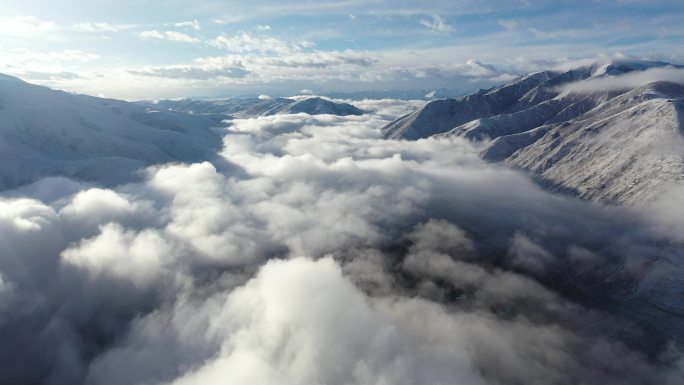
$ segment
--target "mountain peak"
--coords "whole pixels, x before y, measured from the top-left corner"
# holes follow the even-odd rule
[[[590,66],[593,70],[592,76],[596,77],[601,76],[614,76],[635,71],[643,71],[652,68],[658,68],[670,66],[679,67],[671,63],[660,61],[653,61],[630,59],[613,59],[606,61],[600,61],[595,63]]]
[[[637,90],[645,92],[650,92],[658,95],[658,97],[665,98],[677,98],[684,97],[684,86],[680,84],[675,83],[668,81],[657,81],[650,83],[643,86]]]
[[[346,103],[336,103],[320,97],[312,97],[304,99],[296,101],[281,112],[292,113],[325,114],[331,114],[344,116],[345,115],[361,115],[365,112],[356,107]]]
[[[235,117],[244,118],[282,114],[306,113],[311,115],[324,114],[332,114],[341,116],[350,115],[361,115],[365,112],[350,104],[336,102],[315,96],[314,97],[261,99],[257,98],[234,98],[207,100],[186,99],[182,100],[159,100],[154,106],[176,111],[200,114],[210,114],[214,113],[229,114]]]
[[[18,82],[23,83],[24,83],[24,81],[18,78],[13,76],[0,73],[0,81]]]

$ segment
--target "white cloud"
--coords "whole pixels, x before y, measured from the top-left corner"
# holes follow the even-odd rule
[[[571,290],[591,289],[592,299],[611,301],[681,282],[681,269],[649,258],[653,255],[677,255],[681,250],[674,212],[658,227],[658,214],[645,220],[634,211],[603,207],[548,194],[519,172],[480,160],[476,147],[458,138],[394,141],[382,140],[379,130],[387,120],[418,106],[418,102],[388,100],[359,103],[372,113],[362,116],[290,115],[234,120],[219,161],[164,165],[148,169],[146,181],[105,189],[45,179],[40,187],[16,192],[50,191],[44,202],[29,198],[0,198],[0,271],[2,282],[0,311],[4,328],[23,343],[0,348],[0,371],[14,383],[44,383],[48,377],[58,383],[137,384],[253,383],[438,384],[458,380],[477,383],[619,383],[631,384],[682,382],[677,367],[648,359],[622,342],[652,343],[653,337],[622,319],[652,314],[646,302],[634,301],[616,319],[570,302],[550,289],[570,278]],[[604,282],[623,268],[639,272],[634,291]],[[678,330],[655,314],[644,323]],[[628,337],[602,332],[618,328]],[[677,199],[660,208],[672,211]],[[28,369],[15,363],[32,360]],[[574,269],[576,262],[592,269]]]
[[[199,39],[196,38],[178,31],[166,31],[149,30],[138,33],[138,36],[145,39],[149,39],[168,40],[177,42],[192,43],[199,42]]]
[[[220,354],[170,383],[178,385],[230,383],[234,384],[257,383],[265,385],[286,384],[343,383],[352,384],[434,384],[444,380],[473,384],[484,383],[480,376],[472,371],[469,358],[455,322],[439,308],[417,301],[376,306],[369,305],[365,296],[343,277],[339,266],[330,258],[315,261],[300,258],[287,261],[274,261],[266,264],[255,278],[233,292],[219,309],[199,308],[197,316],[210,327],[206,332],[221,340]],[[105,360],[93,375],[97,382],[107,383],[112,364]],[[434,323],[433,328],[424,329],[415,317],[421,312]],[[456,332],[447,334],[441,343],[434,341],[444,332]],[[401,314],[411,314],[402,320]]]
[[[176,27],[183,28],[190,28],[198,31],[199,30],[201,29],[201,26],[198,20],[194,20],[190,21],[186,21],[172,24]]]
[[[165,34],[161,32],[154,30],[150,30],[146,31],[143,31],[137,34],[141,37],[144,38],[164,39],[165,38]]]
[[[98,54],[76,50],[48,51],[36,51],[24,49],[17,49],[15,50],[6,50],[0,58],[0,72],[10,73],[27,81],[41,83],[56,81],[72,82],[82,77],[83,73],[79,71],[79,67],[86,64],[99,61],[102,57]]]
[[[237,82],[243,83],[248,80],[252,83],[260,83],[283,80],[306,79],[313,81],[324,79],[334,79],[340,77],[340,70],[355,70],[360,67],[370,67],[373,61],[362,52],[350,51],[339,52],[335,51],[322,51],[302,52],[297,49],[290,51],[291,47],[284,45],[252,47],[234,42],[230,42],[237,44],[236,49],[243,50],[244,54],[202,58],[196,59],[194,63],[187,65],[178,65],[146,68],[141,70],[132,70],[131,72],[138,75],[154,76],[172,79],[206,80],[220,78],[233,79]],[[266,56],[250,54],[252,50],[265,50]],[[279,57],[268,54],[274,50],[278,50],[284,52]]]
[[[57,26],[55,22],[42,20],[33,16],[16,16],[12,17],[4,16],[0,16],[0,34],[8,36],[23,37],[30,37],[38,34],[42,34],[56,30]]]
[[[290,43],[283,40],[272,37],[264,36],[255,36],[246,32],[242,32],[234,36],[221,35],[208,42],[215,47],[228,50],[237,53],[268,53],[287,54],[299,51],[303,48],[295,43]]]
[[[676,83],[684,85],[684,69],[672,67],[665,67],[663,68],[651,68],[641,71],[635,71],[616,76],[591,78],[586,80],[567,84],[561,88],[564,91],[579,93],[587,93],[609,91],[627,90],[637,88],[658,81],[663,81]]]
[[[85,236],[90,234],[99,227],[111,222],[122,223],[138,223],[150,213],[153,212],[144,201],[131,201],[124,194],[119,194],[111,190],[93,188],[76,193],[68,204],[59,210],[60,217],[74,229],[78,231]]]
[[[207,65],[191,65],[187,66],[179,65],[160,67],[145,68],[138,70],[130,70],[131,74],[148,77],[153,77],[180,80],[189,80],[194,81],[199,80],[232,79],[241,79],[251,74],[238,61],[230,65],[226,64],[220,65],[214,65],[210,63]]]
[[[138,286],[146,286],[153,280],[159,277],[163,259],[170,254],[171,249],[159,233],[153,230],[146,230],[138,233],[133,231],[127,231],[117,224],[112,223],[101,226],[99,235],[90,239],[86,239],[62,252],[63,262],[87,270],[96,279],[102,279],[107,276],[113,278],[132,282]]]
[[[438,32],[445,33],[454,32],[455,28],[448,24],[446,20],[441,16],[436,14],[431,16],[431,19],[419,19],[420,24],[430,29]]]
[[[126,30],[131,29],[135,27],[135,25],[129,24],[114,24],[103,22],[88,22],[84,23],[73,24],[73,28],[79,31],[89,32],[94,33],[117,33]]]
[[[154,67],[134,73],[173,78],[208,79],[224,76],[229,79],[238,79],[240,84],[251,83],[268,83],[266,82],[306,79],[310,82],[337,81],[369,83],[379,81],[394,82],[424,79],[431,81],[439,80],[438,84],[443,84],[444,79],[480,80],[490,83],[510,80],[517,77],[492,65],[471,59],[463,63],[453,63],[442,65],[431,65],[419,64],[399,69],[392,68],[386,57],[360,51],[302,51],[298,48],[293,48],[286,43],[278,40],[271,45],[243,44],[240,38],[228,43],[244,53],[196,59],[195,63],[187,65]],[[261,50],[264,55],[249,54]],[[229,40],[219,40],[223,43]]]
[[[49,64],[57,62],[88,62],[98,60],[102,58],[100,55],[94,53],[75,50],[49,51],[44,52],[22,49],[10,51],[5,53],[4,57],[0,58],[0,64],[7,65],[12,63],[21,64],[22,68],[29,70],[32,68],[31,64]]]

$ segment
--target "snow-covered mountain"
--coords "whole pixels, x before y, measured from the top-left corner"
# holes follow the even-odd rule
[[[420,100],[431,100],[445,98],[454,98],[464,96],[471,93],[478,87],[470,88],[457,88],[419,89],[390,90],[382,91],[369,91],[347,92],[327,92],[323,94],[326,96],[334,99],[355,100],[378,99]]]
[[[627,86],[606,86],[606,79],[612,79],[619,83],[622,75],[640,76],[650,70],[683,68],[660,62],[614,61],[583,66],[565,72],[545,71],[524,76],[506,85],[459,98],[434,101],[419,110],[395,120],[382,130],[386,138],[418,139],[433,136],[460,136],[483,144],[482,156],[491,161],[506,161],[532,173],[539,182],[551,188],[571,193],[587,199],[620,204],[643,202],[658,196],[666,185],[684,179],[683,137],[684,87],[671,81],[652,81],[631,89]],[[569,85],[596,84],[579,90]]]
[[[219,114],[198,116],[176,112],[153,109],[127,102],[68,93],[30,84],[3,74],[0,78],[0,162],[5,166],[0,169],[0,189],[9,188],[34,181],[44,176],[63,175],[110,185],[129,180],[135,171],[147,165],[177,161],[194,161],[214,158],[221,145],[221,135],[214,129],[221,126],[225,115]]]
[[[558,124],[547,124],[529,132],[498,137],[485,149],[484,156],[490,159],[504,159],[533,173],[541,182],[562,190],[567,190],[585,198],[614,203],[633,203],[647,201],[659,195],[665,185],[684,180],[684,140],[682,136],[684,109],[684,87],[668,82],[657,82],[636,89],[605,102],[577,118]]]
[[[353,115],[361,115],[365,112],[350,104],[344,103],[339,103],[318,97],[292,99],[286,98],[236,98],[205,100],[184,99],[180,100],[161,100],[157,102],[148,104],[164,109],[196,114],[229,114],[235,117],[244,118],[282,114],[305,113],[313,115],[322,114],[330,114],[342,116]]]

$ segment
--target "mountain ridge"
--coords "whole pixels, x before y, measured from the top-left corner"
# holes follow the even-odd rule
[[[408,139],[413,140],[446,132],[458,126],[476,119],[517,112],[558,96],[563,92],[557,88],[567,84],[595,77],[614,76],[635,71],[642,71],[646,69],[672,66],[676,68],[684,68],[665,62],[656,62],[615,60],[607,63],[597,63],[581,66],[565,71],[540,71],[521,76],[510,82],[501,86],[495,87],[455,99],[442,99],[428,103],[424,108],[403,116],[388,124],[382,129],[384,137],[390,139]],[[441,115],[436,119],[435,114]]]
[[[613,61],[582,66],[563,72],[543,71],[521,77],[508,84],[457,99],[447,99],[429,103],[422,109],[397,119],[383,128],[384,138],[413,140],[428,137],[463,137],[482,147],[481,155],[485,160],[507,163],[528,172],[545,187],[587,199],[606,203],[631,205],[656,199],[669,183],[677,183],[684,179],[684,159],[671,144],[680,143],[684,149],[684,126],[681,107],[684,87],[672,81],[652,81],[635,88],[599,89],[579,92],[566,88],[583,81],[616,78],[623,75],[642,74],[651,69],[668,68],[680,70],[684,67],[662,62],[628,61]]]
[[[222,144],[221,136],[217,130],[222,126],[223,116],[195,116],[169,111],[161,111],[122,101],[69,93],[27,83],[9,76],[10,81],[0,81],[0,161],[11,166],[0,169],[0,189],[11,188],[48,176],[68,176],[108,185],[121,183],[131,180],[137,170],[153,164],[181,161],[189,162],[213,158]]]
[[[171,100],[161,100],[154,102],[139,102],[145,105],[168,110],[196,114],[212,114],[216,113],[227,114],[237,118],[245,118],[295,113],[305,113],[313,115],[322,114],[330,114],[342,116],[353,115],[363,115],[364,111],[350,104],[334,102],[320,97],[294,98],[235,98],[204,100],[191,99]]]

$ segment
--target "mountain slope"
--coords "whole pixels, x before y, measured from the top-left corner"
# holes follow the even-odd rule
[[[147,105],[170,110],[196,114],[212,114],[219,113],[232,115],[239,118],[244,118],[282,114],[306,113],[311,115],[324,114],[330,114],[342,116],[353,115],[363,115],[363,111],[352,105],[345,103],[338,103],[318,97],[300,99],[276,98],[273,99],[247,98],[204,100],[185,99],[181,100],[162,100],[153,104],[149,103]]]
[[[194,116],[175,112],[151,110],[133,103],[67,93],[29,84],[8,76],[1,76],[0,81],[0,162],[7,166],[0,169],[0,188],[9,188],[34,181],[44,176],[65,175],[106,184],[115,184],[130,180],[136,170],[151,164],[179,161],[194,161],[213,158],[221,143],[221,136],[213,129],[221,126],[222,116]]]
[[[668,185],[684,179],[682,104],[683,86],[674,83],[656,82],[630,90],[596,88],[582,91],[575,91],[567,86],[581,80],[603,79],[668,66],[677,67],[664,62],[616,61],[579,67],[565,72],[546,71],[521,78],[507,85],[458,99],[443,100],[430,103],[420,110],[396,120],[384,128],[385,138],[416,139],[431,136],[459,136],[483,144],[482,156],[491,161],[504,161],[528,171],[544,186],[588,199],[615,204],[633,204],[650,200],[660,195]]]
[[[418,139],[445,132],[455,127],[479,118],[484,118],[515,111],[520,108],[518,105],[521,98],[531,90],[549,80],[553,73],[548,72],[540,72],[519,79],[514,83],[491,90],[483,91],[457,99],[446,99],[434,101],[429,103],[421,109],[398,119],[383,128],[383,134],[385,138],[396,139]]]
[[[383,128],[384,137],[390,139],[406,139],[413,140],[447,132],[478,119],[484,119],[524,111],[562,95],[561,86],[574,82],[591,78],[611,76],[658,67],[664,67],[671,64],[662,62],[618,61],[599,63],[580,67],[563,72],[557,71],[544,71],[523,76],[505,85],[476,93],[456,99],[446,99],[430,102],[421,109],[410,114],[400,117]],[[578,101],[564,100],[567,104],[555,104],[539,107],[552,108],[544,113],[548,116],[553,116]],[[541,109],[529,112],[539,113]],[[586,108],[580,108],[580,112],[584,111]],[[569,115],[566,119],[575,116]]]
[[[633,204],[655,198],[668,184],[682,181],[684,177],[684,124],[681,118],[684,114],[684,87],[669,82],[656,82],[629,92],[605,103],[574,121],[554,126],[533,145],[523,146],[508,158],[509,162],[531,172],[536,178],[556,189],[572,191],[579,196],[588,199],[620,204]]]

